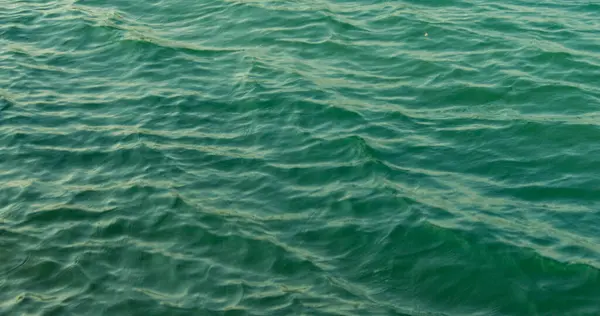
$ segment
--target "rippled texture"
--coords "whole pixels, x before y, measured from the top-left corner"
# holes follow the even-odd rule
[[[402,1],[276,0],[113,0],[0,1],[0,315],[600,315],[600,6],[594,1],[521,0],[501,1],[477,0]]]

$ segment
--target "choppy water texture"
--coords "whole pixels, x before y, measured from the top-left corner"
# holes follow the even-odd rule
[[[600,6],[596,1],[521,0],[501,1],[479,0],[402,1],[274,0],[113,0],[0,0],[0,315],[600,315]]]

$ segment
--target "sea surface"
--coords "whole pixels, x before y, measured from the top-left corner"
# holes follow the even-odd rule
[[[593,0],[390,0],[0,0],[0,315],[391,315],[414,316],[505,315],[600,315],[600,2]]]

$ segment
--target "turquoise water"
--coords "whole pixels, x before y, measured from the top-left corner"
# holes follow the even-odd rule
[[[464,0],[415,1],[263,0],[113,0],[0,0],[0,315],[600,315],[600,6],[596,1]]]

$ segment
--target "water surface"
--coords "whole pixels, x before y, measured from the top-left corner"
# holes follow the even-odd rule
[[[0,315],[600,315],[600,5],[592,1],[523,0],[357,1],[321,0],[270,1],[114,0],[0,0]]]

